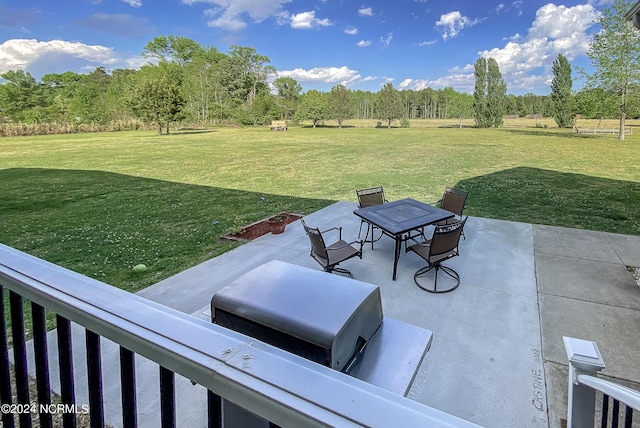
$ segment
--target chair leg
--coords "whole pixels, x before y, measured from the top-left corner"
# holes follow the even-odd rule
[[[358,240],[360,240],[362,229],[364,222],[364,220],[361,220],[361,222],[358,235]],[[365,236],[365,242],[366,240],[366,234]],[[368,227],[367,229],[367,234],[368,232]]]
[[[418,270],[414,275],[414,281],[417,286],[422,289],[429,292],[434,293],[444,293],[449,292],[455,290],[459,286],[460,282],[460,277],[456,271],[448,267],[438,264],[426,266]],[[448,276],[455,280],[455,284],[451,287],[443,289],[437,289],[438,273],[439,270],[441,270]],[[434,277],[433,288],[422,284],[418,281],[418,277],[426,274],[432,270],[435,270],[434,274],[435,278]]]
[[[354,278],[353,277],[352,273],[348,270],[343,268],[334,267],[327,270],[325,270],[329,273],[331,273],[335,272],[348,275],[350,278]]]
[[[374,235],[375,228],[371,224],[367,222],[367,226],[364,241],[362,242],[369,242],[371,243],[371,247],[373,250],[373,244],[382,238],[383,233],[381,233],[380,237],[376,239]],[[364,220],[361,220],[361,222],[358,235],[358,239],[360,239]],[[369,235],[370,233],[371,235],[371,240],[368,239]]]

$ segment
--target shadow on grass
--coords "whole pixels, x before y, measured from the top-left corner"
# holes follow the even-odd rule
[[[342,129],[353,128],[357,128],[356,126],[352,125],[347,125],[343,124],[341,128],[336,124],[328,124],[324,123],[326,124],[318,124],[314,127],[317,129],[319,128],[330,129]],[[301,124],[303,125],[298,125],[299,128],[304,129],[314,129],[313,125],[309,124]]]
[[[175,135],[184,135],[199,134],[203,134],[217,132],[216,130],[212,129],[198,129],[185,128],[174,131],[172,134]]]
[[[456,186],[469,191],[468,208],[465,213],[469,215],[529,223],[595,230],[618,233],[640,235],[640,183],[608,179],[527,167],[520,167],[459,181]]]
[[[575,138],[588,139],[603,137],[600,135],[578,134],[567,129],[567,130],[544,131],[539,128],[529,129],[520,129],[501,128],[505,130],[504,131],[515,134],[530,137],[544,137],[542,136],[553,137]]]
[[[43,259],[123,289],[134,292],[227,251],[239,244],[219,239],[224,234],[252,222],[283,211],[305,214],[318,210],[332,203],[328,200],[309,199],[170,182],[99,171],[42,169],[0,169],[0,181],[3,185],[0,191],[0,242]],[[138,264],[145,264],[148,268],[142,272],[135,272],[131,269]]]

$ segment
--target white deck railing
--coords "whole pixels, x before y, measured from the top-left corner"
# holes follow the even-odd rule
[[[596,377],[597,372],[605,368],[601,355],[595,342],[565,337],[564,341],[569,363],[567,426],[571,428],[598,426],[605,426],[608,419],[609,398],[615,401],[611,411],[612,425],[618,427],[617,422],[620,417],[619,403],[626,405],[623,414],[625,428],[631,425],[633,410],[640,411],[640,392],[631,389],[615,383]],[[595,423],[596,410],[596,392],[603,393],[603,402],[601,422]]]

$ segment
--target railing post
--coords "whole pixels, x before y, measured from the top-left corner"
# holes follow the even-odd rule
[[[568,393],[567,428],[594,426],[595,408],[595,400],[596,392],[593,388],[580,384],[577,379],[578,374],[586,374],[595,376],[601,370],[605,368],[604,362],[596,343],[594,342],[575,338],[563,337],[565,348],[569,362]]]

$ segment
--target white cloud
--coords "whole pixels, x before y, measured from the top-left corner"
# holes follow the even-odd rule
[[[373,9],[370,7],[361,6],[361,7],[358,11],[358,13],[362,16],[374,16]]]
[[[181,4],[192,5],[201,3],[214,5],[205,11],[205,15],[212,19],[207,24],[212,27],[221,28],[230,31],[238,31],[247,27],[246,17],[248,16],[253,22],[260,22],[268,18],[278,18],[287,17],[288,13],[283,9],[283,5],[291,2],[293,0],[181,0]]]
[[[512,7],[515,8],[518,12],[518,16],[522,15],[522,4],[525,2],[522,0],[517,0],[512,3]]]
[[[584,4],[570,7],[550,3],[539,8],[526,38],[516,34],[504,47],[481,51],[479,55],[485,57],[493,57],[498,62],[502,74],[510,89],[530,89],[546,85],[550,78],[553,60],[561,53],[571,60],[578,56],[585,55],[589,48],[590,38],[588,31],[594,24],[598,16],[598,12],[591,4]]]
[[[371,41],[369,40],[362,40],[357,43],[358,48],[359,47],[367,47],[371,45]]]
[[[432,41],[427,41],[419,42],[418,45],[420,47],[428,46],[433,45],[437,43],[437,40],[430,40]]]
[[[70,42],[61,40],[43,41],[38,41],[34,39],[12,39],[0,44],[0,74],[9,70],[26,69],[30,66],[43,59],[63,56],[81,60],[98,65],[113,65],[121,61],[114,52],[112,48],[96,45],[88,45],[77,42]]]
[[[293,70],[279,71],[277,75],[284,77],[290,77],[300,82],[336,83],[348,86],[352,85],[360,81],[361,77],[356,70],[352,70],[345,66],[340,67],[320,67],[307,70],[299,68]]]
[[[546,37],[556,39],[571,37],[575,34],[584,34],[587,30],[597,18],[598,14],[592,5],[588,4],[577,5],[569,8],[563,5],[558,6],[554,4],[550,3],[543,6],[537,10],[535,19],[529,31],[529,37],[534,38]]]
[[[347,26],[344,31],[345,33],[350,35],[354,35],[358,34],[358,30],[357,28],[352,26]]]
[[[333,25],[329,19],[319,19],[315,17],[315,11],[310,11],[308,12],[303,12],[291,16],[291,27],[295,29],[310,29],[320,27],[324,27]]]
[[[380,37],[380,41],[383,45],[384,47],[388,47],[393,39],[393,33],[389,33],[386,37]]]
[[[121,0],[124,2],[128,4],[133,7],[141,7],[142,5],[142,1],[140,0]]]
[[[481,21],[477,19],[473,20],[463,15],[458,11],[453,11],[446,14],[441,15],[440,19],[436,23],[436,28],[440,28],[443,33],[442,37],[444,40],[455,37],[464,29],[475,25]]]
[[[473,90],[475,82],[475,77],[472,71],[471,73],[451,73],[443,77],[435,79],[406,79],[401,82],[398,89],[403,90],[409,90],[419,91],[428,88],[436,88],[453,87],[460,91],[471,93]]]

